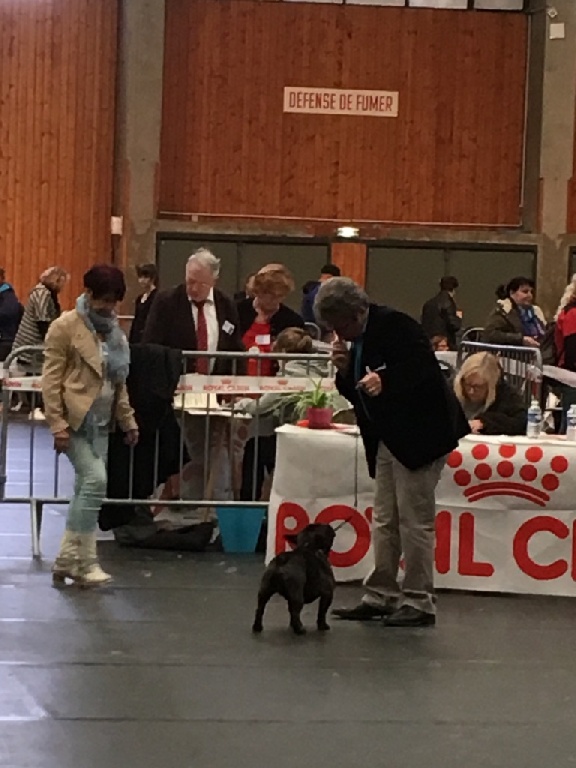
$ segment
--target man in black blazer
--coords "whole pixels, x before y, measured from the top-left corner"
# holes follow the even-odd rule
[[[371,476],[376,478],[372,533],[375,567],[365,581],[366,595],[356,608],[335,610],[335,614],[344,619],[361,620],[382,618],[387,626],[424,626],[435,624],[434,565],[435,531],[435,490],[447,456],[470,430],[462,409],[440,370],[428,339],[417,322],[403,313],[370,303],[364,291],[349,278],[334,278],[321,286],[316,299],[315,310],[319,320],[334,330],[338,338],[333,347],[333,361],[338,371],[336,381],[338,389],[354,406]],[[402,588],[397,579],[401,554],[406,565]],[[350,351],[346,342],[353,342]]]
[[[198,350],[240,352],[244,350],[241,338],[237,309],[233,301],[215,286],[220,272],[220,260],[206,249],[199,249],[187,260],[185,282],[174,288],[159,292],[150,311],[143,334],[143,343],[153,343],[185,351],[194,351]],[[227,375],[234,372],[233,360],[229,359],[216,359],[210,363],[206,358],[190,359],[187,372],[211,372],[218,375]],[[243,366],[237,364],[236,371],[241,374]]]

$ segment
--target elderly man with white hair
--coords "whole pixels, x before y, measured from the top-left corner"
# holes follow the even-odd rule
[[[186,265],[185,282],[171,289],[161,291],[156,298],[144,329],[143,343],[155,343],[175,349],[194,351],[243,351],[236,306],[232,300],[216,287],[220,269],[220,260],[207,249],[201,248],[190,256]],[[211,367],[208,358],[200,358],[196,361],[190,360],[189,372],[209,373],[224,374],[232,373],[232,362],[224,359],[217,360]]]
[[[364,444],[370,474],[376,481],[372,534],[374,569],[365,581],[365,596],[356,607],[337,609],[334,613],[342,619],[355,620],[383,619],[387,627],[415,627],[435,625],[436,602],[434,588],[435,489],[447,456],[470,430],[464,414],[442,373],[422,327],[410,317],[396,310],[371,303],[363,290],[350,279],[334,277],[319,288],[315,303],[316,317],[337,334],[333,349],[333,361],[338,371],[336,381],[339,392],[353,405]],[[398,573],[402,554],[404,559],[404,578],[399,584]]]

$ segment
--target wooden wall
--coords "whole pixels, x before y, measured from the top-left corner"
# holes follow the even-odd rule
[[[489,13],[236,0],[167,0],[165,67],[160,195],[160,212],[377,221],[518,226],[520,219],[527,20],[523,14]],[[289,85],[399,90],[399,118],[392,118],[282,114],[283,87]]]
[[[112,205],[117,14],[117,0],[1,0],[0,8],[0,262],[23,299],[46,267],[57,264],[71,271],[71,281],[63,297],[63,305],[69,305],[80,290],[83,272],[92,262],[110,260],[110,218]]]

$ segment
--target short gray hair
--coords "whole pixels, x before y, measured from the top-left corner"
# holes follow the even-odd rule
[[[211,251],[205,248],[199,248],[188,258],[186,267],[187,266],[194,263],[197,263],[204,267],[208,268],[213,274],[214,278],[218,278],[220,273],[220,259],[215,256]]]
[[[350,278],[342,277],[333,277],[322,284],[319,289],[314,304],[314,312],[319,322],[332,326],[340,320],[355,320],[369,309],[369,298],[363,289]]]

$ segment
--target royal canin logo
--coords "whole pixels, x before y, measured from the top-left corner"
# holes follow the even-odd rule
[[[505,444],[498,446],[479,443],[473,447],[471,453],[475,463],[470,471],[463,466],[465,456],[458,450],[452,451],[446,464],[454,471],[453,477],[455,484],[461,488],[466,499],[472,503],[491,496],[514,496],[531,502],[545,508],[550,500],[550,494],[558,489],[561,477],[568,469],[569,463],[564,455],[554,455],[549,462],[543,462],[544,452],[539,446],[525,448],[511,444]]]

